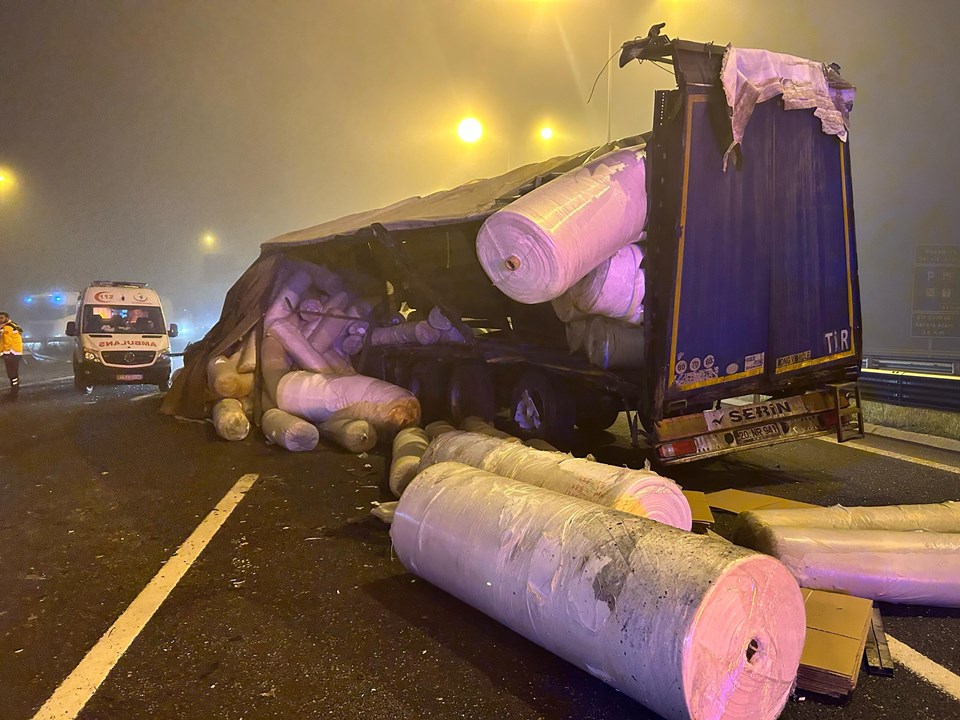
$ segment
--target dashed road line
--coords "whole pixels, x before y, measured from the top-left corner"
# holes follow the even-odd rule
[[[71,720],[78,715],[122,656],[253,485],[259,476],[254,473],[242,476],[178,549],[55,691],[34,716],[32,720]]]

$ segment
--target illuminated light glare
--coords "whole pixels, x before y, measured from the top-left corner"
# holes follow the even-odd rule
[[[464,119],[459,123],[457,131],[460,139],[467,143],[472,143],[476,142],[482,137],[483,131],[482,124],[475,118],[470,117]]]
[[[33,297],[29,296],[28,296],[24,298],[24,303],[27,304],[32,304],[33,302]]]
[[[202,236],[202,242],[205,247],[209,249],[215,248],[217,241],[216,237],[212,233],[207,233]]]
[[[541,139],[546,140],[550,140],[553,136],[553,129],[549,127],[545,127],[540,130],[540,135]]]

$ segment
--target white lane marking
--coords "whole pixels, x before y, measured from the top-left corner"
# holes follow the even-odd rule
[[[149,398],[153,398],[162,395],[162,393],[158,391],[152,392],[136,396],[130,399],[130,402],[137,402],[142,401]]]
[[[956,474],[960,474],[960,467],[957,467],[895,452],[880,449],[861,444],[856,441],[852,440],[843,443],[839,445],[883,456],[901,460],[949,472]],[[837,445],[836,439],[822,436],[815,439]]]
[[[134,640],[240,502],[258,478],[257,473],[242,476],[179,548],[61,684],[33,717],[33,720],[71,720],[77,716]]]
[[[954,698],[960,702],[960,677],[937,663],[922,655],[913,649],[887,634],[887,643],[893,660]]]

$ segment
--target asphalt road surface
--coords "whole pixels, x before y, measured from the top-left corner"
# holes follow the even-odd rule
[[[101,388],[83,397],[64,381],[25,387],[18,405],[0,405],[0,719],[25,720],[34,716],[68,677],[81,689],[60,704],[61,716],[89,719],[416,718],[592,719],[656,717],[639,704],[407,572],[392,555],[386,527],[368,516],[373,503],[390,500],[382,453],[359,456],[328,447],[297,455],[267,445],[256,431],[240,444],[218,440],[209,424],[178,421],[158,413],[160,397],[145,387]],[[823,504],[921,503],[960,498],[960,455],[877,437],[858,443],[886,454],[815,439],[741,453],[731,458],[665,471],[687,488],[708,491],[734,487]],[[836,704],[804,694],[788,703],[782,718],[960,718],[960,702],[921,675],[899,665],[892,679],[863,674],[850,700]],[[960,610],[882,605],[887,632],[945,670],[938,682],[954,690],[960,670]],[[593,449],[601,460],[641,466],[645,453],[628,449],[622,426],[578,449]],[[116,664],[84,657],[120,617],[107,639],[123,649]],[[197,557],[171,558],[189,536]],[[733,518],[718,514],[717,531],[728,532]],[[153,615],[142,606],[152,598],[162,603]]]

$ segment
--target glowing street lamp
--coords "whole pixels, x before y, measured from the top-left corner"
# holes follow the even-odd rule
[[[483,134],[483,127],[479,120],[473,117],[463,118],[459,124],[457,130],[459,138],[464,142],[469,143],[474,143],[480,140]]]
[[[553,136],[553,132],[552,127],[546,126],[540,130],[539,135],[542,140],[546,141],[550,140]]]
[[[0,196],[13,192],[16,186],[16,179],[12,172],[9,169],[0,167]]]
[[[201,245],[205,252],[214,252],[217,250],[218,242],[216,236],[208,232],[201,237]]]

